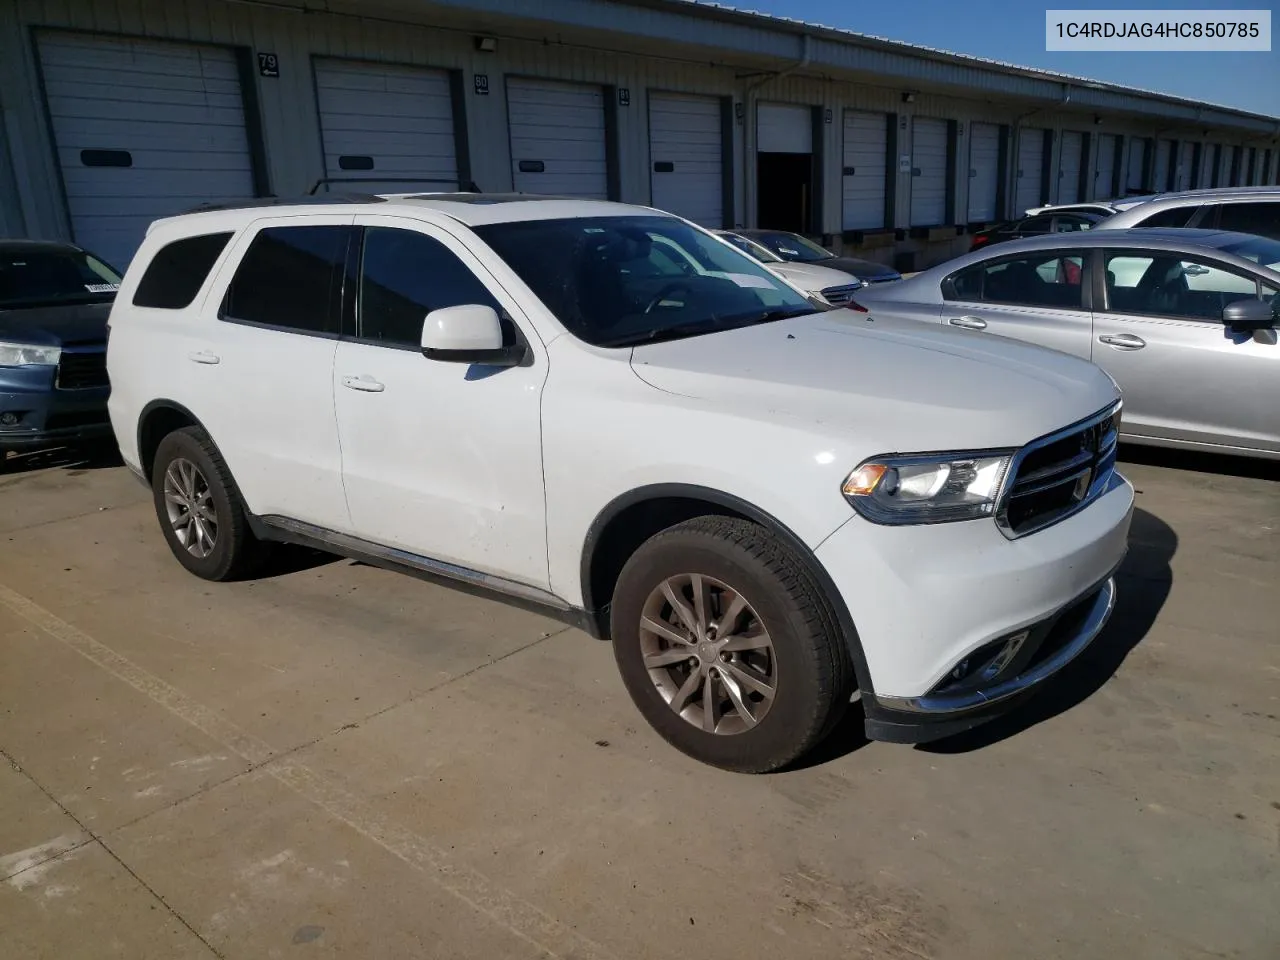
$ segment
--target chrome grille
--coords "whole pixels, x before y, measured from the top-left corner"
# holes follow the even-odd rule
[[[1121,405],[1117,404],[1085,420],[1028,444],[1015,455],[997,509],[997,523],[1004,534],[1012,539],[1040,530],[1078,512],[1104,492],[1115,468]]]
[[[839,286],[827,288],[820,291],[823,298],[832,304],[838,306],[846,304],[853,300],[855,292],[863,285],[860,284],[852,284],[844,286]]]
[[[56,388],[65,390],[103,387],[108,385],[105,349],[84,351],[63,351],[58,362]]]

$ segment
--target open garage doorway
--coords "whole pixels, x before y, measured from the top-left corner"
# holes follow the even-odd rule
[[[757,223],[758,227],[802,233],[811,232],[816,206],[814,192],[816,181],[813,148],[813,116],[811,107],[793,104],[762,103],[757,107],[758,131],[756,165]]]

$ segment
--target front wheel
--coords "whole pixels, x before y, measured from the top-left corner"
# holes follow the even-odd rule
[[[813,747],[846,709],[852,689],[852,671],[840,634],[811,577],[791,551],[759,525],[735,518],[710,516],[693,519],[657,534],[642,545],[623,567],[612,601],[611,628],[616,659],[630,695],[649,723],[673,746],[703,762],[739,772],[767,772],[791,764]]]

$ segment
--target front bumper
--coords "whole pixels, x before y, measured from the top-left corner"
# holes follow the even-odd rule
[[[108,386],[79,389],[59,389],[56,385],[56,367],[34,365],[26,367],[0,367],[0,449],[30,449],[111,437],[112,430],[107,411]],[[12,419],[17,422],[5,424],[3,419]]]
[[[1087,508],[1053,526],[1013,541],[1005,538],[991,521],[886,528],[854,517],[815,551],[840,593],[853,621],[870,688],[862,690],[869,738],[918,743],[959,732],[1002,713],[1081,653],[1104,626],[1115,601],[1112,575],[1125,555],[1133,505],[1133,488],[1116,473],[1105,491]],[[981,668],[994,655],[993,668],[985,676]]]

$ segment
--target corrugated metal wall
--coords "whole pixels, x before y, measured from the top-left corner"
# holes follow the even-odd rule
[[[838,237],[843,227],[843,118],[846,108],[895,115],[896,149],[886,162],[894,204],[890,226],[905,228],[910,220],[910,130],[914,116],[948,118],[957,134],[952,156],[969,157],[968,134],[975,122],[1055,131],[1091,124],[1093,111],[1121,107],[1122,94],[1075,90],[1070,107],[1045,103],[1055,85],[1039,79],[1003,76],[894,51],[854,50],[821,38],[810,44],[815,61],[844,62],[862,79],[837,80],[797,75],[771,79],[768,73],[800,59],[804,48],[799,37],[757,26],[708,21],[701,42],[736,49],[735,57],[758,57],[753,63],[728,63],[728,50],[701,59],[677,57],[660,38],[678,36],[680,18],[672,13],[586,1],[553,15],[584,18],[611,33],[574,32],[577,45],[499,37],[496,53],[477,52],[472,37],[495,27],[495,17],[470,22],[464,9],[422,8],[427,25],[309,12],[305,15],[264,6],[209,0],[9,0],[0,3],[0,87],[4,116],[0,136],[0,227],[5,233],[66,238],[69,226],[44,109],[31,37],[33,26],[218,43],[242,48],[262,141],[261,160],[270,189],[280,195],[298,194],[324,173],[323,155],[311,60],[323,56],[460,70],[472,178],[487,190],[510,189],[512,178],[504,76],[527,76],[599,84],[615,100],[617,178],[621,200],[649,203],[648,89],[735,98],[733,149],[734,223],[749,224],[755,208],[754,123],[758,101],[818,107],[815,149],[821,156],[821,230]],[[1107,118],[1103,131],[1130,136],[1200,138],[1208,121],[1195,121],[1195,131],[1180,131],[1164,105],[1149,119]],[[957,216],[968,209],[968,165],[956,162],[949,188]],[[1017,162],[1009,162],[1002,185],[1004,215],[1013,212]],[[267,51],[278,57],[279,77],[259,77],[253,56]],[[971,94],[942,95],[912,88],[961,81],[971,85]],[[1215,141],[1274,146],[1272,140],[1216,131]],[[925,244],[900,239],[898,249],[923,249]],[[405,3],[387,18],[410,19]],[[478,93],[476,76],[487,77],[487,93]],[[1021,102],[993,102],[1019,95]]]

